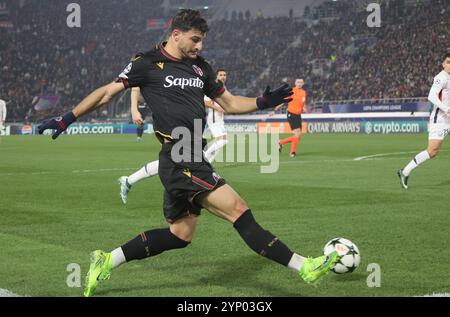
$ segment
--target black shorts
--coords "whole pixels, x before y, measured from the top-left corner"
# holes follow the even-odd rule
[[[163,143],[159,158],[159,167],[158,171],[160,179],[165,189],[164,194],[163,211],[167,222],[172,223],[177,220],[190,214],[200,215],[200,212],[203,207],[195,203],[195,197],[201,193],[215,190],[227,182],[217,174],[210,163],[203,158],[202,162],[174,162],[171,157],[171,151],[173,143]]]
[[[288,112],[287,115],[287,119],[290,125],[291,129],[292,130],[301,128],[302,124],[302,120],[301,115]]]
[[[145,119],[148,115],[149,113],[149,109],[147,106],[143,108],[139,108],[138,106],[138,110],[141,115],[142,119],[145,120]]]

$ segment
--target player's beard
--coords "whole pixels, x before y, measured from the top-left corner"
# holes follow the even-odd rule
[[[193,60],[197,58],[198,51],[199,50],[190,50],[186,48],[180,48],[181,51],[183,56],[187,59],[189,59]],[[194,53],[197,53],[194,57],[192,54]]]

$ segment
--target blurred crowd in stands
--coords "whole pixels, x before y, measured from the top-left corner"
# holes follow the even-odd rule
[[[381,7],[381,27],[369,28],[366,21],[368,15],[366,11],[355,12],[343,2],[340,8],[339,18],[330,22],[323,21],[310,27],[301,34],[301,42],[299,46],[287,50],[286,54],[276,66],[272,68],[266,79],[274,84],[280,78],[290,78],[291,83],[293,76],[304,76],[311,96],[317,101],[330,100],[402,98],[427,96],[434,76],[442,70],[441,64],[444,53],[450,50],[450,23],[448,17],[450,13],[450,2],[437,0],[424,3],[418,0],[416,5],[406,6],[398,6],[398,2],[391,1],[389,6],[385,5]]]
[[[433,76],[440,72],[442,56],[450,47],[449,24],[450,3],[446,0],[424,1],[408,4],[391,1],[383,2],[381,14],[381,27],[368,28],[366,21],[369,12],[355,4],[355,0],[336,2],[335,16],[324,19],[300,18],[287,15],[283,17],[255,17],[247,13],[220,20],[210,21],[210,31],[205,40],[203,55],[216,67],[222,67],[228,70],[227,88],[233,92],[243,93],[250,96],[260,94],[267,84],[275,87],[284,81],[292,84],[295,78],[303,77],[311,101],[419,97],[427,95]],[[7,121],[39,120],[44,117],[69,110],[92,90],[113,80],[123,69],[135,53],[148,50],[164,38],[167,30],[148,27],[148,18],[169,19],[173,12],[162,9],[163,0],[104,0],[100,1],[84,0],[75,1],[81,6],[81,28],[69,28],[66,23],[69,13],[65,10],[69,1],[54,1],[52,6],[44,5],[38,0],[26,0],[10,16],[13,27],[0,27],[0,98],[9,102]],[[56,95],[60,97],[57,107],[45,112],[35,112],[32,102],[40,95]],[[91,114],[91,119],[104,120],[116,114],[104,109]]]

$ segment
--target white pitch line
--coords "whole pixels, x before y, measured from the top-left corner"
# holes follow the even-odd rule
[[[450,293],[431,293],[433,294],[428,294],[420,296],[421,297],[450,297]]]
[[[352,160],[356,161],[359,161],[373,158],[377,157],[381,157],[394,155],[405,154],[417,153],[419,151],[410,151],[408,152],[398,152],[384,153],[376,154],[372,155],[364,156],[357,157]]]
[[[282,165],[287,164],[304,164],[315,163],[313,164],[322,163],[351,162],[360,161],[369,161],[380,160],[399,159],[397,158],[385,158],[385,156],[404,154],[418,153],[418,151],[411,151],[407,152],[399,152],[383,153],[365,156],[358,157],[351,159],[344,159],[312,160],[298,161],[294,160],[290,161],[281,161],[278,163]],[[115,171],[138,170],[140,167],[135,167],[131,168],[120,168],[98,169],[77,170],[73,170],[69,172],[76,174],[87,173],[110,172]],[[29,172],[7,173],[0,173],[0,176],[30,175],[37,175],[58,174],[65,173],[61,172],[41,171],[43,172],[35,172],[27,173]],[[215,162],[218,164],[225,164],[220,167],[231,167],[249,165],[259,165],[266,164],[269,162],[263,162],[259,164],[256,162]],[[441,150],[441,152],[450,151],[450,150]]]
[[[322,160],[290,161],[281,161],[278,163],[282,165],[287,164],[304,164],[315,163],[313,164],[321,163],[325,163],[334,162],[332,163],[341,162],[353,162],[359,160],[353,159],[338,159],[334,160]],[[140,167],[135,167],[133,168],[119,168],[101,169],[79,170],[74,170],[68,172],[70,173],[78,174],[87,173],[110,172],[115,171],[138,170]],[[66,172],[60,172],[42,171],[40,172],[32,172],[4,173],[0,173],[0,176],[5,176],[28,175],[39,175],[60,174]],[[232,167],[248,165],[255,165],[268,164],[265,162],[260,164],[257,162],[215,162],[218,164],[225,164],[220,167]],[[377,158],[373,158],[367,157],[366,161],[373,160],[377,160]]]
[[[136,170],[139,168],[111,168],[109,169],[103,169],[85,170],[73,170],[72,173],[83,173],[100,172],[119,171],[126,170]]]
[[[69,173],[91,173],[102,172],[119,171],[132,170],[136,170],[140,168],[138,167],[134,167],[136,168],[117,168],[103,169],[83,170],[74,170]],[[43,172],[35,172],[27,173],[23,172],[15,173],[0,173],[0,176],[4,176],[23,175],[38,175],[55,174],[59,174],[62,172],[52,172],[47,171]]]
[[[0,288],[0,297],[23,297],[19,295],[9,291],[6,289],[4,289]]]
[[[387,156],[405,154],[418,153],[421,151],[419,150],[415,151],[401,152],[399,152],[383,153],[371,155],[358,157],[353,159],[355,161],[359,161],[376,157],[382,157]],[[448,150],[440,150],[440,152],[446,152],[450,150]]]

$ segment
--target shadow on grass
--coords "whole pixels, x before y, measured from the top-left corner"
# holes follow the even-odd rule
[[[355,272],[354,272],[350,274],[334,274],[330,273],[330,279],[337,282],[342,283],[353,281],[362,281],[367,279],[367,275],[363,273]]]
[[[248,295],[251,296],[292,297],[305,296],[302,294],[292,290],[292,286],[285,288],[270,282],[270,278],[266,283],[264,277],[260,271],[265,267],[273,264],[268,261],[262,261],[256,256],[245,256],[243,257],[237,257],[226,260],[220,260],[205,262],[195,263],[196,268],[204,268],[202,271],[207,273],[196,276],[190,275],[186,282],[179,279],[169,283],[163,282],[150,283],[146,286],[127,287],[111,289],[97,289],[96,295],[103,296],[112,296],[120,294],[126,296],[126,292],[147,291],[151,294],[153,289],[165,289],[169,291],[173,289],[175,294],[179,294],[180,288],[189,288],[218,286],[219,287],[228,289],[229,295],[222,296],[237,296],[230,293],[244,293],[248,290],[252,290],[248,293],[259,295]],[[159,272],[165,273],[169,276],[180,269],[180,264],[171,263],[159,268]],[[302,280],[294,275],[292,283],[305,284]],[[188,296],[206,296],[193,293]],[[217,296],[219,295],[211,294],[207,296]],[[280,266],[280,270],[287,269]],[[186,270],[190,269],[187,263]],[[143,267],[143,272],[147,269]],[[175,295],[178,296],[186,296],[184,295]]]
[[[433,186],[433,187],[437,187],[448,186],[450,185],[450,180],[445,180],[447,181],[443,181],[438,185]]]
[[[417,189],[415,190],[419,189],[423,190],[424,189],[432,190],[437,189],[441,189],[446,186],[450,186],[450,180],[444,180],[439,183],[430,183],[426,184],[422,183],[416,184],[409,185],[409,189],[413,189],[411,190]]]

